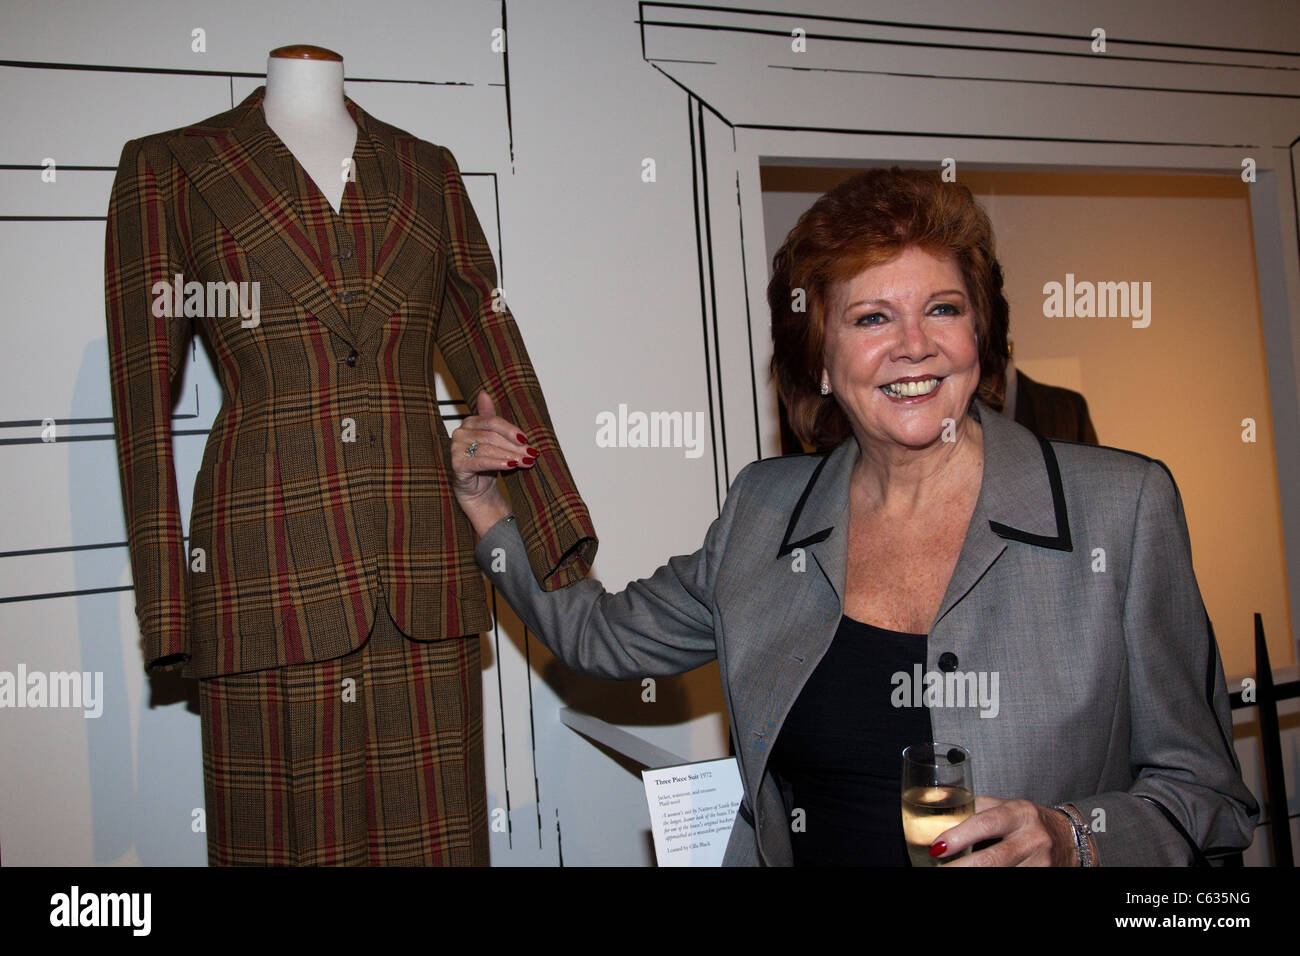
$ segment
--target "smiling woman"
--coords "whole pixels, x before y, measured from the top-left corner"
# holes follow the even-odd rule
[[[930,447],[948,423],[963,422],[962,435],[970,435],[967,413],[980,376],[977,337],[968,296],[959,268],[951,257],[942,258],[911,245],[889,262],[866,268],[856,276],[832,285],[824,326],[822,393],[838,395],[858,442],[891,442],[904,447]]]
[[[902,750],[935,740],[968,758],[970,789],[917,798],[930,813],[960,803],[976,812],[917,841],[912,856],[957,866],[1181,864],[1204,861],[1208,849],[1248,846],[1259,810],[1235,762],[1222,666],[1192,568],[1187,528],[1176,486],[1163,464],[1132,452],[1039,439],[998,412],[1009,316],[989,221],[966,188],[931,173],[893,169],[862,172],[821,197],[802,217],[776,256],[769,291],[774,342],[773,372],[798,437],[828,452],[753,462],[738,475],[700,550],[676,558],[616,595],[587,579],[548,593],[539,589],[494,473],[518,465],[523,436],[483,398],[452,439],[457,498],[480,537],[475,557],[530,628],[570,667],[623,680],[678,673],[717,658],[744,791],[724,862],[755,865],[909,865],[903,822]]]
[[[943,182],[935,173],[894,169],[866,170],[827,193],[802,216],[775,257],[768,293],[774,348],[772,372],[789,409],[791,427],[801,439],[819,448],[834,447],[850,434],[850,421],[836,402],[824,400],[818,384],[834,386],[823,370],[825,353],[836,353],[845,324],[887,325],[903,318],[900,309],[924,310],[928,319],[960,318],[976,345],[975,385],[966,396],[969,405],[973,394],[998,410],[1003,403],[1000,391],[1007,353],[1008,309],[989,219],[964,186]],[[894,381],[918,381],[934,369],[901,370]],[[886,268],[863,279],[872,267]]]

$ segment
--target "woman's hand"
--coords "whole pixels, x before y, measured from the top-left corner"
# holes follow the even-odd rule
[[[528,446],[526,437],[515,425],[495,414],[494,402],[485,390],[479,393],[476,400],[477,415],[468,416],[451,435],[452,488],[457,501],[480,537],[499,520],[510,513],[510,505],[501,493],[496,480],[497,473],[503,470],[532,467],[538,453]]]
[[[1064,813],[1023,800],[1001,800],[989,797],[976,796],[976,813],[960,824],[942,833],[931,847],[931,854],[945,860],[979,842],[996,839],[1000,842],[966,856],[946,862],[945,866],[1078,866],[1078,858],[1073,829]]]

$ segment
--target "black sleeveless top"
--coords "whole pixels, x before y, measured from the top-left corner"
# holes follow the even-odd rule
[[[926,665],[927,635],[891,631],[843,617],[832,644],[802,690],[783,725],[769,761],[772,772],[792,789],[794,799],[788,810],[803,809],[802,821],[791,816],[793,857],[795,866],[909,866],[903,835],[900,798],[902,751],[906,746],[931,740],[931,719],[926,707],[895,707],[890,702],[897,683],[892,677],[901,671],[911,682],[914,664]]]

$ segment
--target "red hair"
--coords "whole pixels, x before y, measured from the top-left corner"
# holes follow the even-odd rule
[[[939,172],[894,168],[864,170],[825,193],[802,215],[775,256],[767,293],[771,312],[774,353],[770,367],[797,438],[820,449],[836,446],[852,433],[849,422],[836,400],[820,394],[826,304],[831,285],[851,278],[865,269],[890,261],[907,247],[920,247],[937,256],[952,256],[960,270],[973,306],[981,379],[974,395],[1000,410],[1007,351],[1008,311],[1001,268],[995,255],[993,230],[988,218],[966,186],[942,181]]]

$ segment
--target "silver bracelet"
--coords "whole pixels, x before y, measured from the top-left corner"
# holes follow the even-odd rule
[[[1096,858],[1092,842],[1092,832],[1087,822],[1082,816],[1076,807],[1070,804],[1062,804],[1051,807],[1066,816],[1070,823],[1074,836],[1080,867],[1093,867],[1097,866]]]

